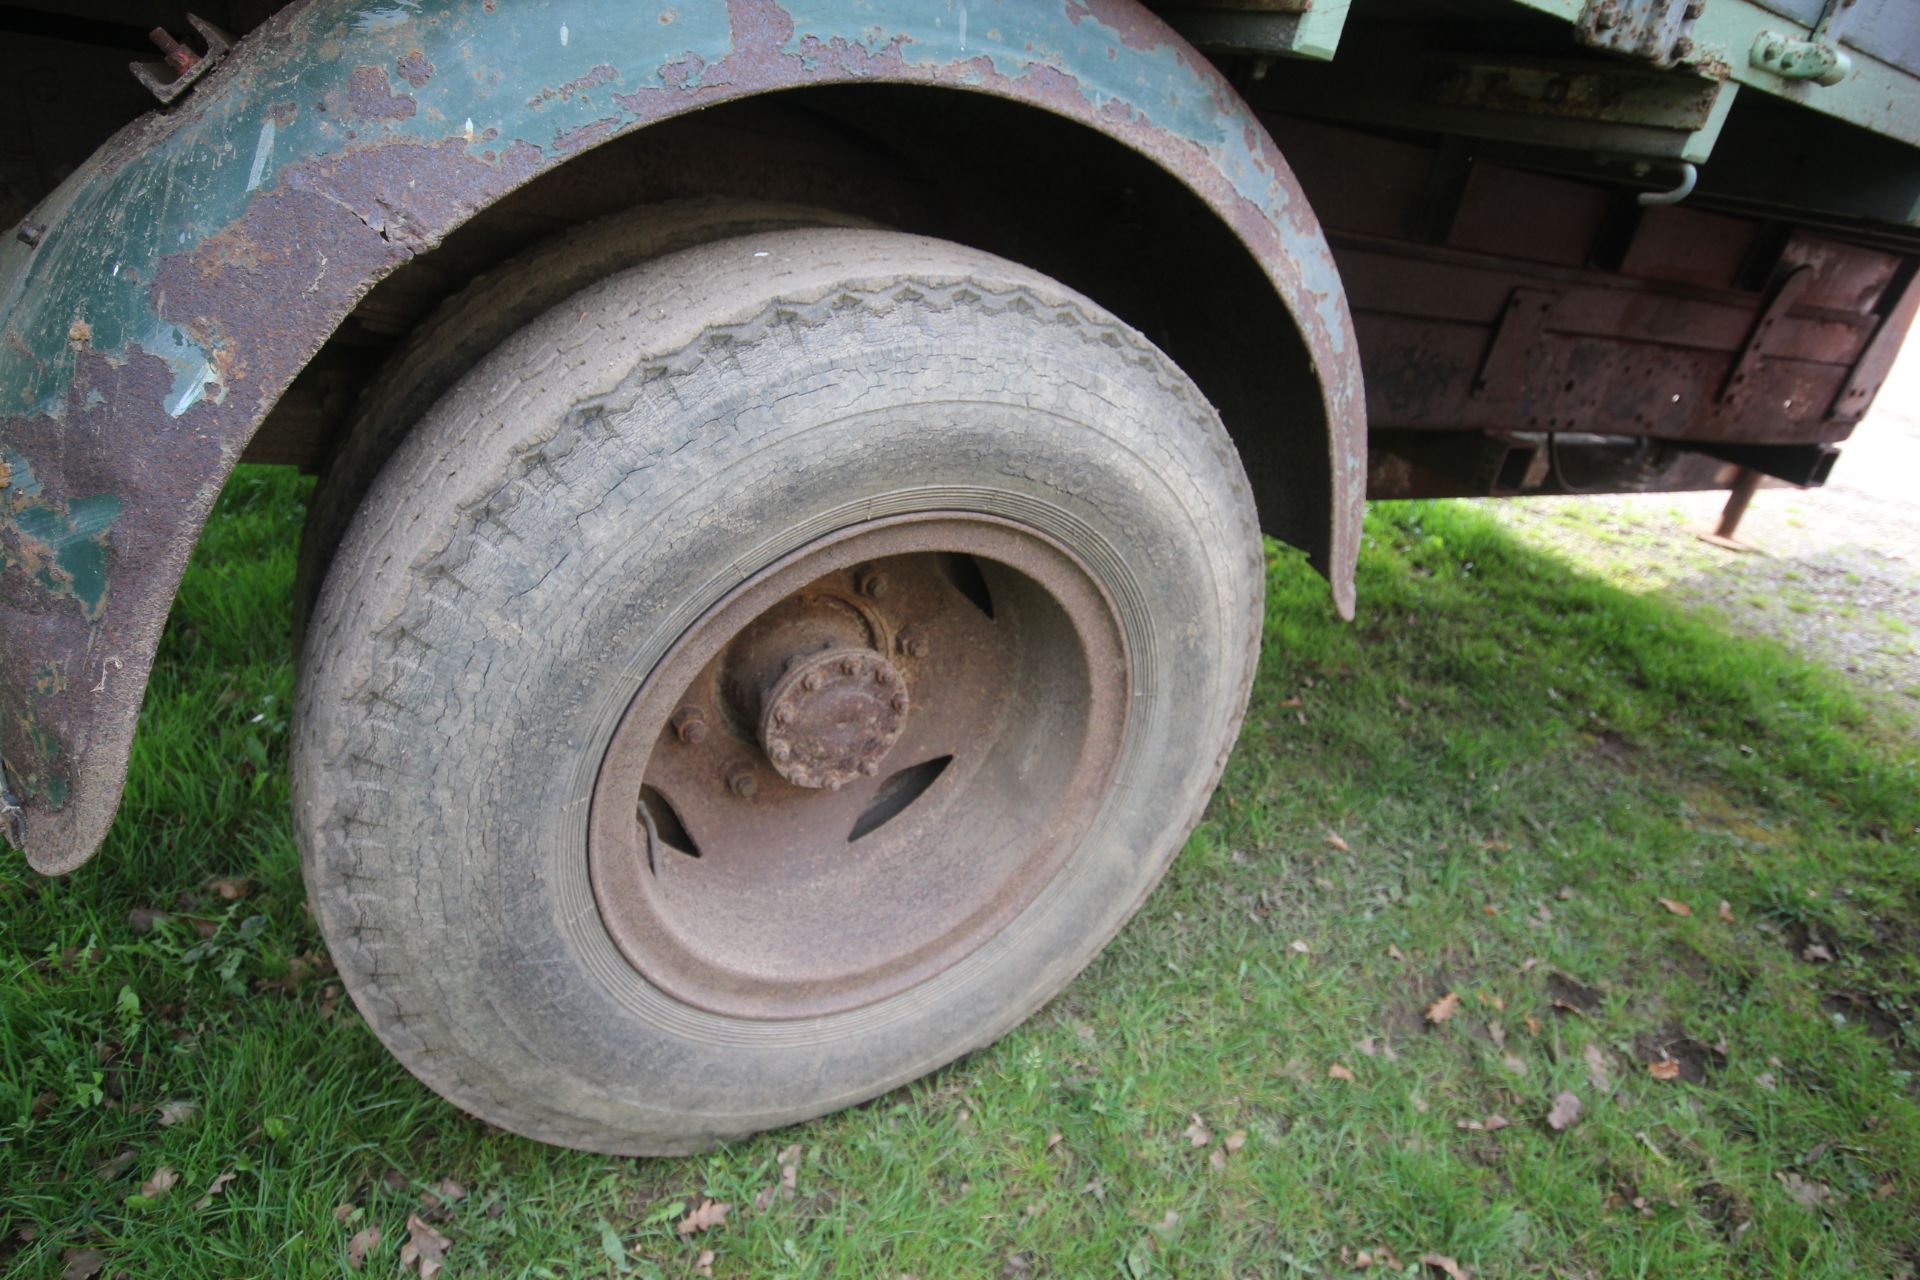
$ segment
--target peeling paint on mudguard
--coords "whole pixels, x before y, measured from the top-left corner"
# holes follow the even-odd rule
[[[54,873],[80,864],[97,848],[115,809],[149,663],[185,561],[214,498],[250,435],[298,371],[375,281],[529,178],[610,137],[704,106],[794,86],[869,81],[937,86],[1015,99],[1084,123],[1147,155],[1190,186],[1254,253],[1307,339],[1327,400],[1331,526],[1312,553],[1348,614],[1364,484],[1364,409],[1351,323],[1327,242],[1284,161],[1252,115],[1210,65],[1132,0],[726,0],[305,0],[270,18],[174,107],[125,129],[33,213],[47,228],[38,247],[0,246],[0,441],[10,473],[30,475],[34,494],[0,492],[0,637],[0,759],[24,810],[24,843],[33,866]]]
[[[89,619],[98,615],[106,597],[107,534],[120,511],[120,500],[112,495],[94,495],[60,504],[48,499],[28,460],[12,449],[0,449],[0,472],[8,482],[0,492],[0,571],[24,574],[50,594],[71,596]]]

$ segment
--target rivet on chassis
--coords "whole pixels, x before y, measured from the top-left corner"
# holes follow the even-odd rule
[[[684,743],[697,745],[707,737],[708,727],[703,712],[697,708],[686,707],[679,710],[672,719],[672,726],[678,739]]]
[[[856,576],[856,587],[860,594],[872,599],[883,599],[888,593],[891,586],[885,574],[875,569],[864,569]]]
[[[744,798],[751,798],[757,793],[757,778],[751,764],[741,761],[728,766],[725,776],[726,784],[735,795]]]

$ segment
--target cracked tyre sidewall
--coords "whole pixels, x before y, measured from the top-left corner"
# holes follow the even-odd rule
[[[879,231],[776,232],[702,246],[618,275],[567,300],[502,343],[435,405],[388,463],[337,554],[316,606],[301,676],[293,757],[296,821],[311,897],[339,971],[368,1022],[407,1068],[469,1113],[541,1141],[626,1154],[674,1154],[830,1111],[885,1092],[1001,1035],[1067,984],[1138,907],[1199,817],[1232,745],[1252,677],[1261,618],[1262,558],[1250,495],[1233,448],[1201,393],[1143,338],[1068,289],[1013,264],[942,242]],[[1113,600],[1130,649],[1135,687],[1117,779],[1056,877],[1003,931],[947,972],[893,998],[834,1016],[772,1022],[724,1018],[672,1001],[626,963],[600,923],[587,875],[586,821],[598,765],[614,727],[654,663],[704,610],[757,570],[826,533],[887,515],[952,510],[990,512],[1042,531],[1081,557]]]

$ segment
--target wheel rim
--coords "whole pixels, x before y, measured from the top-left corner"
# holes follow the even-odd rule
[[[951,967],[1006,928],[1059,871],[1100,810],[1121,753],[1132,680],[1115,606],[1085,565],[1053,540],[1009,520],[939,512],[875,522],[826,537],[753,574],[692,625],[644,680],[610,742],[596,782],[587,848],[594,895],[608,933],[640,975],[674,997],[719,1015],[787,1020],[843,1012],[895,995]]]

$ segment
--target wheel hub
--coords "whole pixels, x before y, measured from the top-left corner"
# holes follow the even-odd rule
[[[836,790],[860,776],[875,777],[881,763],[905,729],[911,699],[901,675],[885,657],[869,649],[834,648],[796,659],[768,692],[758,737],[774,769],[786,780],[800,787]]]

